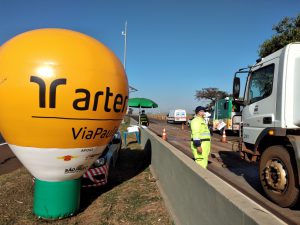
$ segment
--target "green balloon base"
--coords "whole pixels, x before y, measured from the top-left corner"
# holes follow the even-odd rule
[[[53,182],[38,180],[40,179],[35,179],[34,198],[33,211],[39,218],[50,219],[59,219],[71,216],[77,212],[79,208],[80,200],[81,178],[77,179],[64,181]]]

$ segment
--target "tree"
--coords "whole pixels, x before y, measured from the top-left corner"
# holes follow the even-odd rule
[[[202,90],[198,90],[196,91],[195,98],[200,101],[200,100],[205,99],[207,99],[211,101],[207,106],[207,107],[211,108],[215,103],[217,100],[222,99],[231,95],[226,92],[222,91],[221,91],[217,88],[209,87],[211,88],[202,88]]]
[[[282,48],[286,45],[292,42],[300,41],[300,14],[295,18],[284,17],[277,25],[273,26],[272,30],[273,30],[277,33],[274,35],[269,39],[263,42],[263,43],[259,48],[259,55],[260,57],[264,57]]]

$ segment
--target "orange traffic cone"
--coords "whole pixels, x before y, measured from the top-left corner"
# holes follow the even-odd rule
[[[223,134],[221,140],[221,142],[226,143],[227,143],[227,139],[226,135],[225,128],[223,130]]]
[[[165,128],[163,128],[162,138],[163,140],[167,140],[167,136]]]

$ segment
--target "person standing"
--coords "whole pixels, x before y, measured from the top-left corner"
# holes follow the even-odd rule
[[[201,166],[206,169],[208,164],[208,159],[211,147],[211,137],[209,129],[204,119],[205,113],[205,108],[201,106],[197,106],[195,110],[195,116],[193,120],[191,122],[191,147],[195,160],[195,162]]]
[[[145,110],[142,110],[142,113],[140,115],[140,124],[145,126],[149,126],[149,121],[147,115],[145,114]]]

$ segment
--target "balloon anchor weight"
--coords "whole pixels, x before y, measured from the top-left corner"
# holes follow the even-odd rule
[[[75,214],[79,210],[80,200],[81,178],[73,180],[57,181],[53,182],[47,181],[43,181],[35,178],[34,195],[34,199],[33,210],[34,214],[40,218],[47,219],[59,219],[71,216]]]

